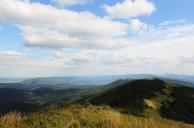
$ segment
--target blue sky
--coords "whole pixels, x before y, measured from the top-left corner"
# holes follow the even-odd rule
[[[0,71],[1,69],[0,77],[21,77],[26,76],[30,77],[47,76],[85,75],[94,74],[147,73],[157,74],[168,73],[194,75],[194,46],[193,42],[194,36],[194,0],[179,1],[175,0],[101,0],[0,0]]]

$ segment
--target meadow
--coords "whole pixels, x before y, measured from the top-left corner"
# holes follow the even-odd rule
[[[103,106],[83,105],[72,105],[64,108],[48,110],[44,112],[28,114],[29,115],[23,115],[19,113],[15,112],[11,112],[1,116],[0,119],[0,128],[194,128],[194,125],[184,123],[166,119],[162,118],[153,118],[143,117],[125,114],[121,113],[117,110],[111,108],[107,106]]]

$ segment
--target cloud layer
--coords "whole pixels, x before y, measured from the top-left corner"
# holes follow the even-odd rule
[[[127,45],[120,43],[121,39],[122,41],[121,37],[127,35],[128,25],[124,23],[114,21],[104,18],[96,16],[89,12],[79,12],[71,11],[67,9],[59,9],[49,5],[45,5],[38,3],[25,2],[16,0],[2,0],[0,3],[1,12],[0,10],[0,19],[4,21],[9,22],[16,25],[22,32],[22,36],[27,46],[41,47],[60,48],[66,47],[67,48],[75,47],[87,48],[97,47],[102,48],[110,48],[117,47],[119,42],[119,45]],[[17,12],[17,15],[14,13]]]
[[[191,37],[175,38],[162,40],[158,41],[148,42],[144,42],[144,44],[126,47],[122,49],[112,50],[89,50],[75,51],[63,50],[54,52],[53,56],[37,58],[33,59],[29,57],[27,52],[26,54],[13,52],[0,52],[0,61],[1,59],[0,67],[1,71],[0,75],[5,75],[9,76],[10,74],[14,76],[22,75],[31,76],[44,76],[73,75],[101,74],[126,73],[151,73],[155,74],[168,72],[173,73],[192,74],[194,67],[194,57],[193,59],[194,51],[193,52],[194,47],[192,41],[194,38],[192,35]]]
[[[187,74],[191,73],[194,68],[194,47],[193,43],[194,37],[194,23],[190,23],[186,20],[170,21],[161,22],[160,24],[156,25],[148,24],[138,19],[139,16],[152,14],[156,8],[154,4],[147,0],[125,0],[114,5],[105,5],[104,7],[108,15],[103,16],[97,16],[91,12],[87,11],[81,12],[71,10],[66,6],[85,3],[87,1],[83,0],[68,1],[64,0],[53,0],[52,2],[57,2],[66,8],[59,8],[52,4],[48,5],[27,0],[0,0],[0,21],[16,26],[20,30],[20,34],[23,39],[25,48],[31,49],[24,52],[26,53],[10,51],[0,51],[0,76],[46,76],[71,75],[100,74],[129,73],[180,73]],[[32,57],[33,46],[47,53],[47,56]]]
[[[116,4],[111,6],[107,5],[104,6],[105,9],[109,16],[111,16],[113,18],[131,18],[144,15],[148,15],[153,14],[151,13],[155,10],[155,6],[150,1],[146,0],[125,0],[122,2],[116,3]]]
[[[90,0],[51,0],[51,2],[59,6],[60,7],[68,6],[80,4],[85,4]]]

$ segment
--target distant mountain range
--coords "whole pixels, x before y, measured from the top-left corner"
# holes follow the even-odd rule
[[[146,74],[124,74],[122,75],[115,75],[95,76],[89,76],[61,77],[44,77],[28,79],[12,79],[4,78],[0,79],[0,88],[5,88],[5,87],[9,88],[24,89],[34,89],[42,87],[49,87],[59,89],[71,87],[76,86],[96,86],[105,85],[117,80],[122,79],[126,79],[131,80],[135,79],[156,78],[162,79],[169,82],[173,82],[175,84],[179,84],[187,86],[194,86],[194,76],[177,75],[171,74],[158,75]]]
[[[184,81],[190,83],[194,83],[194,76],[183,75],[169,74],[163,74],[165,75],[161,75],[160,77],[164,77],[164,78],[177,80]]]
[[[25,80],[21,83],[24,83],[28,85],[37,84],[41,85],[42,84],[51,84],[49,85],[58,84],[65,84],[82,85],[104,85],[110,83],[119,79],[137,79],[150,78],[155,77],[154,75],[144,74],[124,74],[122,75],[114,75],[96,76],[81,76],[73,77],[75,76],[69,77],[46,77],[30,79]]]
[[[14,83],[21,82],[26,79],[24,78],[0,78],[0,83]]]
[[[119,79],[134,79],[153,78],[157,78],[155,77],[170,79],[178,80],[187,82],[192,83],[194,83],[194,76],[185,75],[169,74],[154,75],[152,74],[122,74],[118,75],[104,75],[94,76],[96,75],[90,76],[78,76],[60,77],[41,77],[28,79],[26,78],[0,78],[0,83],[13,83],[20,82],[28,84],[62,84],[67,83],[65,84],[88,85],[100,85],[107,84],[111,82],[115,81]]]

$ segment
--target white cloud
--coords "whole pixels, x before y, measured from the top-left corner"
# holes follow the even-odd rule
[[[160,23],[160,26],[165,26],[179,24],[183,23],[183,24],[188,21],[185,19],[180,19],[178,20],[173,20],[175,21],[170,20],[164,21]]]
[[[147,24],[142,22],[138,19],[131,19],[130,22],[130,30],[135,33],[138,34],[143,35],[141,34],[146,34],[144,33],[148,31],[148,29],[150,29],[148,25]]]
[[[0,52],[0,58],[1,62],[0,63],[0,67],[6,67],[4,66],[17,68],[18,66],[17,64],[21,63],[22,65],[23,61],[20,61],[25,59],[25,55],[19,52],[11,51],[3,51],[5,52]]]
[[[20,53],[21,52],[9,51],[3,51],[5,52],[0,52],[0,56],[2,57],[6,57],[4,58],[8,57],[15,58],[19,58],[24,57],[24,54]]]
[[[63,61],[58,60],[51,57],[45,58],[39,58],[33,59],[29,57],[25,54],[19,52],[11,51],[7,51],[3,52],[0,52],[0,71],[1,69],[0,76],[3,77],[28,77],[35,76],[33,77],[42,76],[57,75],[57,72],[64,68],[65,66]]]
[[[183,60],[180,64],[180,57],[187,57],[191,58],[194,54],[193,48],[194,48],[192,41],[194,38],[192,35],[191,37],[177,38],[171,38],[149,42],[144,42],[144,44],[136,45],[115,50],[87,50],[70,53],[68,52],[61,52],[56,57],[62,60],[66,57],[65,63],[69,63],[71,66],[69,67],[80,67],[80,69],[76,69],[73,73],[80,72],[84,72],[84,69],[86,74],[95,73],[105,73],[105,72],[109,74],[114,73],[164,73],[169,72],[187,74],[192,73],[194,68],[194,63],[191,64],[191,61],[188,65],[188,61]]]
[[[189,56],[191,57],[181,57],[179,58],[180,60],[181,65],[183,63],[192,64],[193,66],[194,62],[194,56]]]
[[[163,40],[147,41],[143,42],[138,45],[134,45],[117,49],[112,50],[100,49],[78,50],[74,51],[67,49],[56,51],[54,55],[45,57],[37,58],[31,59],[33,58],[27,57],[28,53],[8,52],[0,52],[0,61],[0,76],[16,76],[20,75],[27,76],[51,76],[76,75],[99,74],[103,74],[126,73],[151,73],[155,74],[160,73],[167,73],[188,74],[192,74],[194,71],[193,54],[194,56],[194,46],[193,44],[194,36],[187,36],[183,37],[177,37],[162,39]]]
[[[0,76],[16,76],[20,75],[27,76],[45,76],[68,75],[96,74],[131,73],[165,73],[167,72],[188,74],[193,72],[194,66],[193,60],[194,50],[193,39],[194,41],[194,24],[184,20],[176,21],[170,21],[164,22],[158,25],[151,25],[143,22],[136,18],[132,18],[140,15],[151,14],[152,11],[145,11],[144,9],[145,5],[142,3],[148,3],[152,5],[149,1],[143,0],[128,1],[134,7],[128,8],[127,13],[109,15],[115,18],[130,18],[128,24],[102,17],[96,16],[90,12],[77,12],[66,9],[60,9],[52,6],[39,3],[34,3],[24,0],[0,0],[0,20],[16,25],[20,30],[26,46],[31,47],[37,47],[55,49],[51,52],[55,52],[53,56],[31,58],[27,55],[33,53],[26,51],[28,53],[21,53],[12,51],[0,52]],[[105,6],[113,9],[122,5],[127,1],[123,2],[113,6]],[[133,13],[136,8],[137,12]],[[48,52],[47,50],[43,49],[43,51]]]
[[[186,21],[181,20],[175,21],[171,21],[163,22],[157,25],[151,25],[143,22],[138,19],[131,19],[130,21],[130,25],[129,27],[130,33],[133,33],[132,37],[136,39],[137,40],[146,41],[150,41],[166,39],[173,38],[182,38],[194,35],[194,23],[193,23]]]
[[[124,23],[113,21],[109,19],[98,17],[89,12],[76,12],[65,9],[59,9],[52,6],[43,4],[37,3],[24,2],[16,0],[0,0],[0,7],[1,8],[0,15],[0,20],[6,21],[16,25],[21,30],[21,34],[26,42],[26,45],[31,46],[56,48],[56,47],[60,48],[69,47],[93,48],[98,47],[100,48],[115,47],[122,45],[122,43],[118,44],[123,36],[127,35],[128,25]],[[14,13],[17,12],[17,15]]]
[[[109,35],[102,34],[103,32],[93,35],[92,32],[85,35],[83,32],[84,35],[73,35],[71,36],[65,33],[60,32],[57,30],[51,30],[47,28],[42,28],[27,26],[20,26],[20,28],[23,32],[22,35],[25,41],[27,46],[35,47],[52,48],[50,49],[57,48],[74,48],[93,49],[111,49],[118,48],[134,44],[138,43],[134,41],[130,41],[123,38],[113,38],[109,37]],[[71,31],[68,32],[71,33]]]
[[[81,4],[85,4],[91,0],[51,0],[52,3],[56,4],[61,7],[74,5]]]
[[[107,5],[104,6],[105,9],[108,14],[113,18],[131,18],[144,15],[148,15],[153,14],[151,13],[155,10],[155,6],[148,0],[125,0],[122,2],[116,3],[116,4],[111,6]]]

